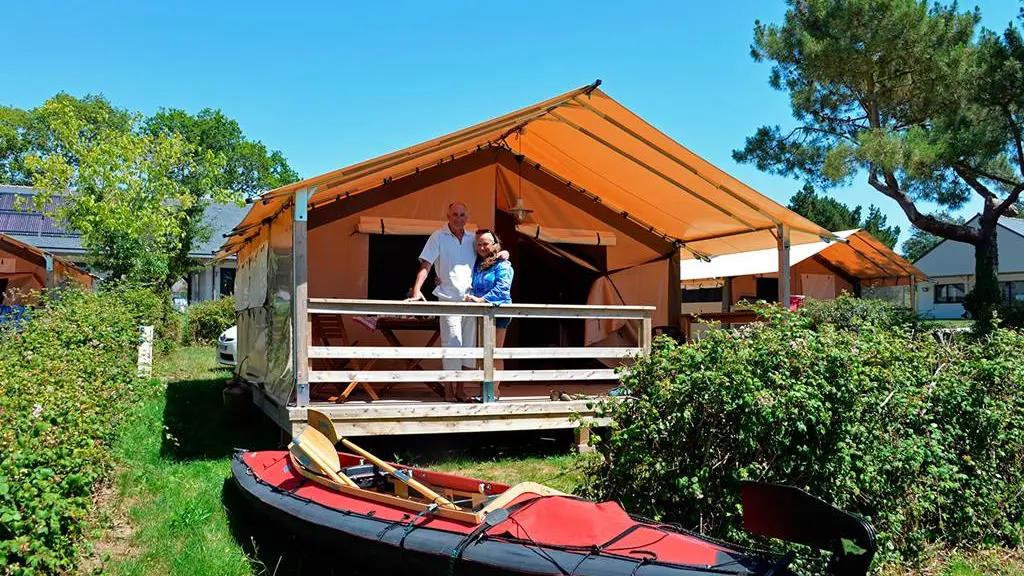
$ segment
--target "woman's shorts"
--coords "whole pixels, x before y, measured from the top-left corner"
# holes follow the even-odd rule
[[[495,321],[496,328],[501,329],[506,329],[509,325],[511,321],[511,317],[497,317]]]

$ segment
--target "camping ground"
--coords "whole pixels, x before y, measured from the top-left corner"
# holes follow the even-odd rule
[[[138,405],[116,444],[117,471],[110,484],[98,492],[96,509],[87,532],[89,552],[80,572],[102,569],[115,575],[192,574],[196,575],[291,574],[325,574],[325,551],[285,537],[245,513],[230,478],[230,456],[236,447],[255,449],[275,448],[284,442],[279,429],[265,419],[237,419],[223,413],[221,391],[231,372],[216,366],[212,347],[193,346],[178,349],[156,361],[155,372],[161,383],[153,395]],[[421,440],[388,438],[362,439],[359,444],[385,457],[502,481],[533,480],[571,491],[584,480],[579,467],[581,457],[570,451],[571,434],[565,433],[489,434],[482,438],[432,436]],[[888,568],[885,575],[922,574],[948,576],[971,576],[985,574],[1024,575],[1024,555],[1020,551],[992,550],[979,553],[945,552],[930,558],[924,566],[913,570]]]

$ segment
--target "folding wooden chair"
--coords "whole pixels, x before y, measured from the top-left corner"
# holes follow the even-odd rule
[[[334,314],[311,314],[313,338],[320,346],[355,346],[357,342],[350,343],[344,323],[342,315]],[[365,390],[372,400],[378,400],[379,396],[368,382],[351,382],[341,391],[338,383],[321,383],[311,384],[311,396],[324,392],[329,401],[340,403],[345,401],[358,384]],[[366,366],[362,366],[354,359],[330,358],[317,358],[311,360],[311,366],[313,370],[324,370],[339,371],[348,369],[356,371],[371,368],[373,361],[368,362]],[[334,388],[338,394],[330,395],[325,391],[329,388]]]

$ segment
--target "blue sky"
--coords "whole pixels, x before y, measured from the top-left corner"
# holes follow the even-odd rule
[[[60,90],[73,94],[102,93],[117,105],[150,114],[160,107],[177,107],[193,112],[205,107],[218,108],[239,121],[247,135],[283,152],[302,177],[312,176],[456,130],[602,78],[604,91],[686,146],[782,204],[802,185],[799,181],[760,173],[752,166],[735,164],[730,155],[759,125],[789,122],[788,98],[766,85],[770,66],[753,62],[748,52],[755,20],[779,21],[786,8],[782,0],[738,0],[714,2],[681,1],[669,2],[506,3],[474,2],[98,2],[16,2],[5,7],[5,28],[0,38],[0,105],[35,107]],[[833,193],[847,204],[877,204],[908,235],[909,223],[896,204],[861,183]],[[986,27],[1002,30],[1019,10],[1018,0],[979,1]]]

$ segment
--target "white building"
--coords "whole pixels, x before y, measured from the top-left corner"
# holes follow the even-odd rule
[[[963,306],[964,296],[974,288],[975,252],[973,245],[950,240],[943,240],[914,264],[928,276],[928,280],[917,284],[919,315],[924,318],[947,319],[959,319],[965,317],[966,312]],[[997,238],[999,267],[998,276],[1004,301],[1014,300],[1024,302],[1024,220],[1004,217],[999,219],[996,234]],[[967,223],[976,226],[979,217],[977,216]]]

